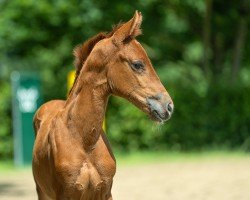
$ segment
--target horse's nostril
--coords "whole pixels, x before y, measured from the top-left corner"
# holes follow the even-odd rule
[[[160,93],[154,96],[155,100],[159,100],[160,101],[163,97],[164,96]]]
[[[163,97],[164,96],[160,93],[157,94],[153,96],[147,97],[150,99],[160,101]]]
[[[171,114],[173,111],[173,103],[169,102],[171,103],[168,103],[167,108],[168,112]]]

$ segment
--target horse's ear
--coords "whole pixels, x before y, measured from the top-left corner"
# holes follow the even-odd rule
[[[132,39],[141,34],[141,30],[140,28],[142,21],[142,17],[141,12],[135,11],[135,13],[132,19],[131,19],[127,22],[122,25],[119,29],[114,32],[113,37],[113,38],[116,43],[120,43],[128,41]]]

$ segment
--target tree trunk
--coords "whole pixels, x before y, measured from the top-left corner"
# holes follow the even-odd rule
[[[204,18],[203,35],[203,69],[206,76],[210,75],[209,74],[209,54],[211,38],[211,26],[212,8],[212,0],[206,0],[205,5],[206,3],[206,9]]]
[[[239,21],[238,31],[236,35],[234,49],[233,55],[233,59],[231,73],[231,81],[233,84],[236,80],[238,76],[241,65],[242,58],[244,46],[245,44],[247,32],[247,22],[244,16],[242,16]]]

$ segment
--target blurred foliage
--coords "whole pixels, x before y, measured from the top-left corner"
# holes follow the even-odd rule
[[[169,149],[175,151],[206,150],[213,149],[238,149],[246,151],[250,151],[250,116],[249,114],[250,108],[249,104],[250,100],[250,86],[241,86],[226,87],[221,84],[213,84],[207,85],[205,79],[199,76],[199,69],[189,71],[181,70],[176,73],[176,80],[171,79],[166,75],[167,79],[162,78],[166,72],[170,70],[169,76],[174,75],[170,67],[163,70],[159,70],[163,83],[171,89],[169,90],[175,103],[175,111],[173,116],[170,121],[163,125],[158,125],[151,122],[136,108],[125,101],[117,98],[112,98],[108,110],[108,133],[113,144],[120,150],[132,150],[136,149],[147,150],[156,150]],[[191,79],[185,79],[188,75],[192,75]]]
[[[11,132],[10,125],[11,121],[10,114],[11,110],[10,112],[10,86],[7,81],[1,80],[0,81],[0,92],[1,90],[0,99],[0,157],[3,157],[10,156],[12,152],[12,139],[10,136],[10,130]]]
[[[209,148],[241,148],[248,151],[250,147],[249,99],[250,95],[250,60],[247,56],[250,52],[249,39],[247,35],[250,18],[249,13],[250,4],[248,0],[231,1],[213,0],[153,0],[123,1],[56,0],[52,1],[46,0],[14,0],[10,1],[0,0],[0,7],[1,16],[0,21],[0,143],[0,157],[9,157],[12,153],[11,116],[11,101],[9,79],[10,73],[14,70],[28,70],[37,71],[42,75],[44,100],[60,98],[66,98],[66,73],[72,69],[72,50],[74,46],[101,31],[109,31],[113,24],[130,19],[136,9],[140,10],[144,15],[143,34],[139,39],[147,51],[161,79],[173,98],[175,105],[175,112],[172,119],[164,125],[159,126],[150,121],[143,113],[127,102],[118,98],[112,98],[109,104],[107,116],[108,128],[107,132],[113,146],[122,150],[159,149],[187,150]]]

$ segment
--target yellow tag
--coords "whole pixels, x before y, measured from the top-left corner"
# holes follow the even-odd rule
[[[69,72],[67,78],[68,79],[67,82],[67,88],[68,92],[69,92],[73,85],[75,78],[75,70],[74,72],[73,70]]]

